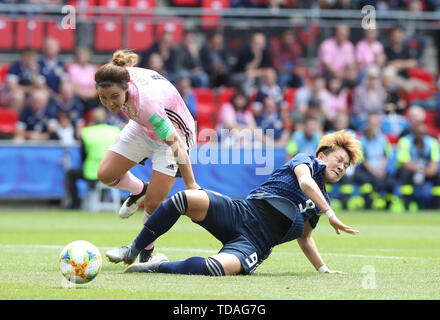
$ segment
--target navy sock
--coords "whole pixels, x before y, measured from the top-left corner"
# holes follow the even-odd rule
[[[177,221],[181,214],[186,214],[187,202],[185,192],[179,192],[171,198],[160,205],[146,222],[143,228],[133,243],[136,248],[140,250],[144,248],[170,229]]]
[[[159,272],[164,273],[184,274],[201,275],[224,276],[225,274],[222,265],[215,259],[210,257],[206,259],[201,257],[192,257],[182,261],[174,261],[166,262],[162,263],[159,267]]]

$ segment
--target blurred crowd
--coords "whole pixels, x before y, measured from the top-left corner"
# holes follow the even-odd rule
[[[241,134],[244,129],[251,133],[258,128],[279,148],[286,148],[286,160],[300,152],[313,154],[321,136],[327,132],[342,129],[350,129],[361,138],[364,154],[364,161],[332,189],[342,206],[352,209],[358,206],[382,209],[399,206],[407,209],[423,207],[440,208],[440,188],[438,136],[440,131],[436,77],[424,67],[422,60],[426,46],[426,39],[399,26],[386,30],[379,36],[378,29],[363,30],[362,37],[354,41],[349,27],[342,23],[334,29],[333,35],[319,43],[316,67],[300,64],[305,47],[293,29],[285,29],[275,36],[256,31],[243,41],[241,49],[234,53],[229,49],[223,32],[215,32],[207,36],[191,30],[186,31],[181,42],[176,45],[172,32],[164,31],[148,50],[139,53],[139,67],[151,69],[163,75],[176,86],[197,122],[205,113],[198,97],[199,90],[209,90],[218,95],[226,90],[230,93],[215,106],[213,130],[229,129],[229,136],[221,135],[221,139],[232,143],[255,139],[251,134]],[[28,140],[58,140],[67,145],[81,139],[81,129],[91,121],[93,111],[101,106],[95,89],[94,74],[98,66],[91,63],[93,52],[84,47],[78,47],[73,54],[73,63],[65,64],[60,57],[59,44],[54,38],[47,38],[41,53],[31,49],[21,51],[19,60],[8,65],[0,93],[1,109],[9,109],[19,115],[13,133],[1,133],[3,138],[11,138],[18,142]],[[353,8],[368,4],[384,9],[435,10],[437,1],[327,1],[314,1],[323,8]],[[107,113],[106,123],[122,128],[126,121],[121,115]],[[308,7],[312,1],[275,1],[290,7]],[[257,3],[249,0],[236,0],[230,6],[251,7]],[[422,200],[428,193],[430,201]],[[429,191],[422,189],[429,184]]]
[[[353,0],[230,0],[229,6],[232,8],[290,8],[309,9],[313,8],[332,9],[360,9],[367,4],[373,6],[378,10],[414,10],[433,11],[440,10],[440,3],[436,0]],[[51,5],[60,5],[73,2],[70,0],[0,0],[0,3],[25,3]],[[190,0],[186,1],[178,0],[167,0],[160,2],[165,6],[199,6],[201,1]]]

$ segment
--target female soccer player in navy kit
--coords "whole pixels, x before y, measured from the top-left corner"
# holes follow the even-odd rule
[[[319,253],[311,234],[317,223],[321,214],[325,213],[337,234],[341,231],[355,235],[358,231],[340,221],[330,207],[330,200],[325,188],[325,182],[336,182],[340,180],[350,165],[356,165],[361,155],[360,143],[352,133],[343,130],[323,136],[316,152],[316,157],[311,157],[304,154],[298,154],[280,168],[274,171],[266,182],[250,192],[245,200],[235,200],[212,191],[204,190],[186,190],[177,193],[159,206],[144,226],[142,230],[132,244],[108,251],[106,255],[111,262],[117,263],[123,261],[129,265],[124,272],[150,272],[207,275],[216,276],[253,273],[259,264],[270,255],[273,246],[296,239],[303,252],[317,271],[328,273],[341,273],[327,267]],[[181,261],[170,261],[162,254],[158,254],[148,262],[133,264],[140,250],[170,229],[182,214],[187,216],[203,227],[222,242],[223,246],[219,253],[208,258],[194,257]]]

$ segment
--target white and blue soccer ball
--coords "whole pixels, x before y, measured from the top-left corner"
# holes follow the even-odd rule
[[[90,282],[97,276],[101,269],[102,265],[102,257],[98,249],[94,245],[87,241],[79,240],[70,243],[64,247],[59,257],[59,266],[64,277],[71,282],[77,284],[81,284]]]

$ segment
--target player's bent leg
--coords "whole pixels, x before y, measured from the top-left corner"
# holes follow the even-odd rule
[[[219,276],[237,274],[240,270],[236,265],[236,257],[230,254],[221,254],[207,258],[197,257],[193,257],[180,261],[170,261],[162,254],[158,254],[149,261],[145,263],[139,263],[131,265],[124,270],[125,273],[141,272],[152,273],[164,273],[179,274],[196,275]],[[227,266],[228,273],[225,272],[224,265]],[[222,263],[217,259],[221,259],[223,263]]]
[[[222,266],[224,271],[225,276],[226,275],[234,275],[242,273],[242,266],[240,260],[235,255],[228,253],[220,253],[216,255],[211,257],[218,261]]]
[[[165,199],[172,187],[176,179],[175,177],[162,173],[154,169],[149,183],[150,188],[147,191],[144,202],[144,208],[143,225],[144,225],[157,208]],[[146,262],[151,259],[153,253],[154,247],[154,241],[142,249],[139,255],[139,262],[142,263]]]
[[[115,182],[119,179],[134,166],[137,164],[137,163],[113,151],[108,151],[105,155],[100,164],[97,175],[99,180],[103,183],[109,185],[115,184]]]
[[[208,196],[206,192],[202,190],[184,190],[188,205],[185,215],[192,219],[194,221],[198,222],[203,221],[206,217],[209,207],[210,201]]]
[[[144,207],[147,214],[151,215],[164,200],[170,191],[176,180],[177,179],[173,176],[168,175],[155,170],[153,170],[152,175],[149,182],[149,188],[147,191],[144,203]],[[144,216],[145,221],[147,217]]]

